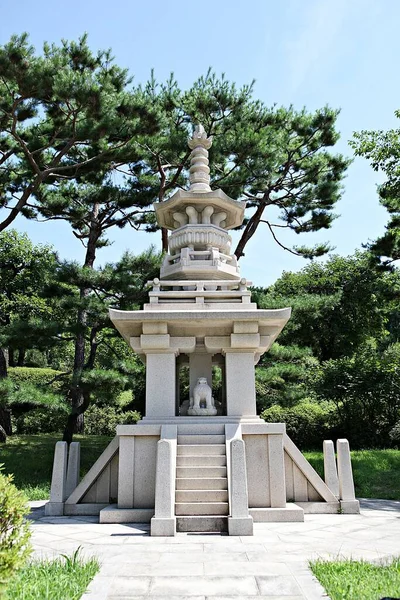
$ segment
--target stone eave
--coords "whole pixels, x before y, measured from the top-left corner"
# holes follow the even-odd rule
[[[240,226],[243,220],[246,202],[233,200],[225,194],[222,190],[218,190],[207,192],[192,192],[184,190],[178,190],[172,197],[165,201],[161,202],[155,202],[154,207],[159,225],[170,230],[176,229],[173,216],[173,212],[179,212],[180,208],[188,206],[203,206],[208,205],[213,206],[216,211],[223,211],[227,212],[226,224],[222,229],[231,229]]]
[[[142,332],[142,324],[148,322],[159,322],[168,324],[168,328],[174,336],[182,329],[189,335],[201,335],[201,331],[207,335],[222,335],[226,332],[232,330],[234,322],[257,322],[260,331],[275,338],[283,328],[291,316],[291,308],[276,309],[230,310],[207,309],[187,310],[163,310],[161,305],[159,310],[147,311],[143,310],[135,311],[124,311],[109,309],[110,318],[116,328],[128,343],[131,337],[139,336]]]

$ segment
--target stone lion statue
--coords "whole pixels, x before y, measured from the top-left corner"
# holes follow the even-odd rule
[[[212,396],[212,391],[205,377],[199,377],[193,391],[193,396],[190,401],[190,407],[188,410],[188,415],[214,415],[218,412],[215,406],[214,399]]]

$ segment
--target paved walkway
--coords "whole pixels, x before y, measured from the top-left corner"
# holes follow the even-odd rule
[[[37,503],[33,503],[33,540],[36,556],[50,557],[62,553],[72,553],[79,545],[86,556],[96,555],[101,560],[101,570],[92,582],[87,593],[83,596],[83,600],[146,600],[153,599],[184,600],[254,600],[258,599],[283,600],[320,600],[327,597],[308,569],[308,559],[345,557],[362,558],[373,561],[400,554],[400,502],[377,500],[362,501],[362,515],[306,515],[304,523],[284,523],[256,524],[254,537],[231,537],[213,534],[179,534],[174,538],[150,538],[148,525],[99,525],[97,518],[70,517],[46,518]]]

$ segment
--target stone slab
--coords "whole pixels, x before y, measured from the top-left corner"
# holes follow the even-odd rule
[[[154,509],[120,509],[115,505],[109,505],[109,506],[101,510],[99,515],[100,523],[107,523],[111,524],[118,523],[148,523],[154,515]]]
[[[249,512],[255,522],[259,523],[262,522],[304,522],[304,510],[299,506],[292,503],[287,503],[285,508],[250,508]]]
[[[68,516],[92,516],[99,515],[100,511],[104,509],[108,506],[108,503],[83,503],[81,504],[65,504],[64,509],[64,514]]]

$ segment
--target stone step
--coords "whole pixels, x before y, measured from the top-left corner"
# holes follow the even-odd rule
[[[196,435],[177,435],[177,441],[178,445],[188,445],[211,444],[225,444],[225,435],[213,434],[206,434],[204,435],[198,434]]]
[[[188,445],[177,445],[177,456],[184,456],[189,455],[193,456],[196,455],[200,456],[201,455],[205,456],[212,455],[214,456],[219,455],[226,455],[226,448],[225,444],[203,444],[197,445],[192,444]]]
[[[219,516],[178,516],[176,519],[176,526],[177,532],[228,532],[228,521],[227,517]]]
[[[205,456],[207,455],[193,456],[188,455],[186,456],[177,456],[177,466],[181,467],[188,466],[192,467],[197,466],[226,466],[226,456],[220,455],[215,456],[211,455]]]
[[[226,466],[216,466],[212,467],[204,466],[196,466],[192,467],[177,467],[176,472],[176,476],[178,479],[183,478],[204,478],[223,477],[227,477],[227,470]]]
[[[180,502],[175,504],[175,514],[180,516],[185,515],[189,516],[193,516],[208,515],[206,516],[228,515],[229,511],[229,507],[228,502]]]
[[[176,490],[228,490],[228,482],[226,477],[206,477],[202,478],[176,478]]]
[[[195,490],[177,490],[175,498],[177,503],[184,502],[228,502],[228,490],[223,489],[219,490],[201,490],[197,489]]]
[[[178,424],[178,435],[211,434],[215,434],[224,435],[225,431],[225,425],[223,424],[208,423],[204,424],[193,423],[189,424]]]

